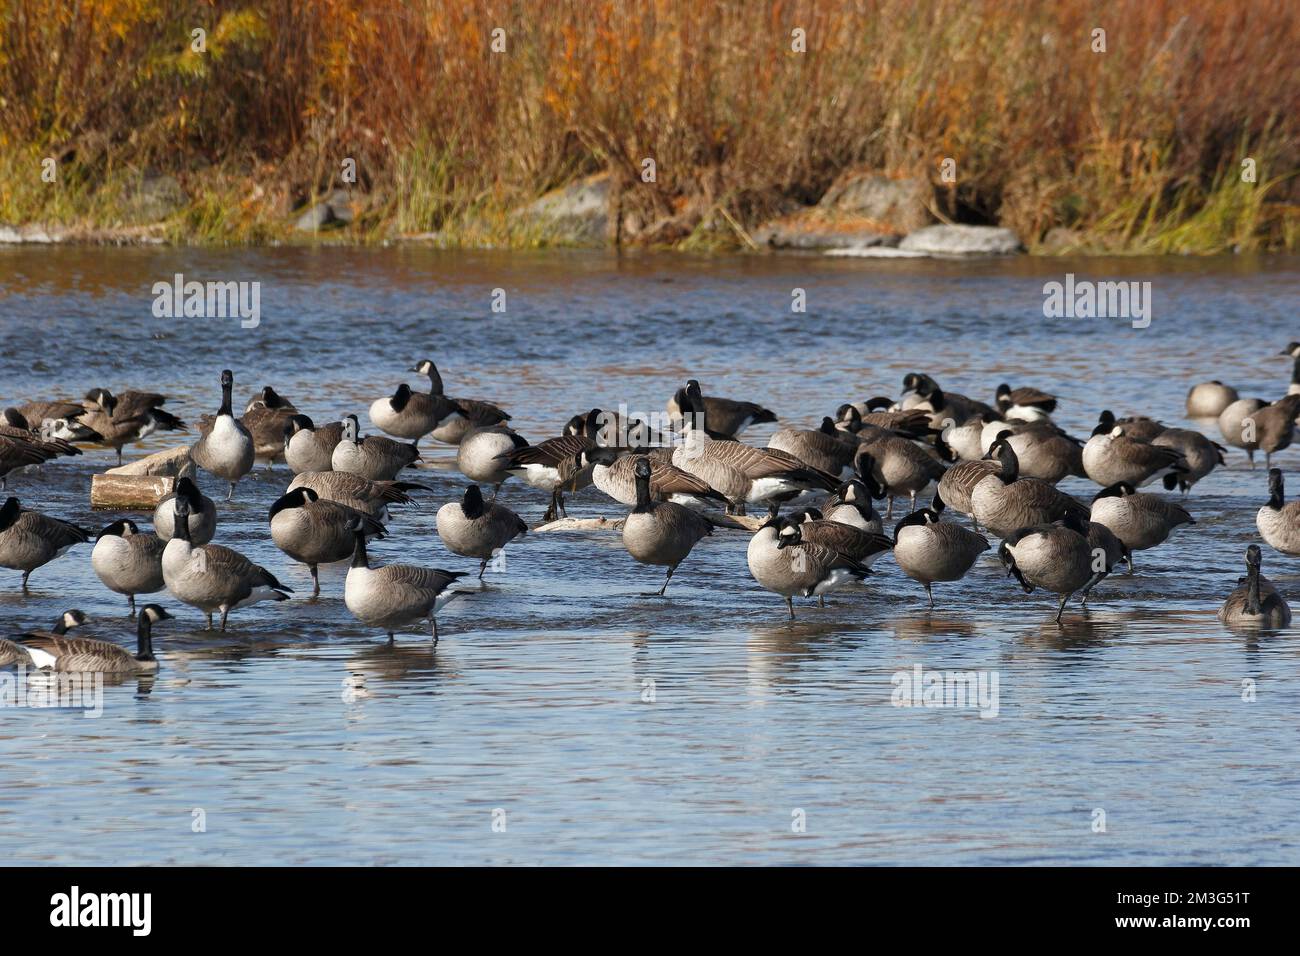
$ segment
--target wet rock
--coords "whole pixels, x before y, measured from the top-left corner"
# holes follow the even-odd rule
[[[851,170],[840,177],[815,206],[800,210],[764,225],[755,234],[756,242],[776,248],[819,250],[858,250],[897,247],[903,235],[932,221],[927,204],[933,191],[927,182],[913,179],[893,179],[868,170]]]
[[[43,226],[36,224],[31,224],[16,226],[0,224],[0,243],[21,244],[49,244],[63,241],[64,235],[60,230],[48,230]]]
[[[311,232],[326,228],[343,226],[351,223],[356,218],[351,196],[347,190],[339,189],[310,207],[296,220],[295,227],[298,231]]]
[[[178,180],[169,175],[147,172],[137,185],[130,186],[124,191],[123,202],[124,211],[129,219],[139,222],[157,222],[168,218],[186,206],[188,198]]]
[[[971,255],[1003,255],[1019,252],[1022,247],[1020,240],[1011,230],[1000,227],[964,225],[934,225],[925,227],[906,236],[899,245],[900,250],[934,255],[966,256]]]
[[[614,215],[611,206],[611,177],[607,174],[597,174],[551,191],[519,210],[516,217],[524,227],[538,230],[547,241],[563,244],[588,245],[602,245],[609,241],[614,229]]]

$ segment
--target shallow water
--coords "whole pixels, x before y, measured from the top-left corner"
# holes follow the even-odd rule
[[[661,571],[633,563],[613,533],[535,534],[507,550],[505,570],[442,612],[437,656],[418,627],[388,646],[342,607],[343,564],[322,570],[323,598],[235,611],[227,634],[205,633],[201,614],[164,594],[155,597],[179,616],[156,631],[163,669],[155,683],[105,686],[101,718],[66,709],[0,709],[0,835],[10,862],[246,864],[499,863],[1003,863],[1294,864],[1300,861],[1297,632],[1239,635],[1218,626],[1214,613],[1238,578],[1266,481],[1237,451],[1189,497],[1197,524],[1137,558],[1138,574],[1103,582],[1086,614],[1073,605],[1058,629],[1051,598],[1014,589],[989,551],[964,582],[936,586],[939,608],[927,614],[923,591],[883,558],[868,585],[786,621],[783,603],[749,578],[742,532],[717,532],[681,566],[665,601],[640,596],[662,583]],[[540,441],[592,404],[655,411],[691,375],[709,392],[760,400],[789,421],[813,425],[842,401],[898,392],[905,371],[928,369],[946,388],[989,399],[999,381],[1040,386],[1061,396],[1060,424],[1086,436],[1102,406],[1180,424],[1188,385],[1216,377],[1270,400],[1285,392],[1291,362],[1274,354],[1296,334],[1300,263],[1293,259],[948,262],[439,252],[421,249],[129,250],[0,248],[0,402],[77,395],[92,386],[156,388],[185,419],[216,409],[220,368],[235,369],[237,403],[268,382],[318,420],[365,409],[423,356],[437,360],[450,394],[497,400],[526,437]],[[0,634],[49,624],[68,606],[93,616],[84,633],[127,640],[126,602],[97,582],[85,545],[33,574],[31,596],[18,594],[18,573],[0,570]],[[1078,277],[1151,280],[1155,313],[1147,330],[1116,319],[1043,319],[1043,282]],[[154,319],[150,287],[179,271],[191,279],[260,280],[262,323]],[[303,592],[311,579],[270,544],[265,512],[290,477],[280,466],[251,475],[221,512],[218,542],[240,549]],[[433,531],[434,511],[464,487],[458,472],[433,466],[420,475],[435,491],[394,516],[372,556],[471,571],[475,562],[448,554]],[[922,669],[997,673],[998,716],[984,720],[976,709],[891,707],[892,674]],[[25,504],[97,529],[112,518],[88,510],[89,475],[114,461],[98,449],[10,481]],[[1284,592],[1300,598],[1300,567],[1265,548],[1265,570]],[[502,498],[535,525],[546,496],[511,482]],[[571,516],[620,515],[592,488],[571,498]],[[165,434],[128,451],[128,458],[172,444]],[[790,313],[793,289],[806,290],[808,313]],[[1096,488],[1072,478],[1061,487],[1085,497]],[[1288,471],[1300,464],[1300,448],[1278,456]],[[506,312],[492,312],[493,289],[505,290]],[[772,425],[744,436],[764,445]]]

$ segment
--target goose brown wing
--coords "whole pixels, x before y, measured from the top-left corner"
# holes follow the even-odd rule
[[[54,667],[55,671],[83,671],[112,670],[114,664],[128,664],[134,660],[133,655],[119,645],[106,641],[90,638],[69,638],[46,634],[20,635],[16,640],[24,646],[47,653],[56,658]]]

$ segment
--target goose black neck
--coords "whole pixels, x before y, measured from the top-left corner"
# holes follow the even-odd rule
[[[365,534],[359,530],[355,534],[354,552],[352,564],[353,568],[368,568],[368,562],[365,538]]]
[[[444,394],[444,386],[439,372],[434,364],[430,363],[428,374],[430,381],[430,394],[440,396]]]
[[[637,502],[632,513],[643,513],[651,510],[652,504],[650,489],[650,476],[646,474],[637,474],[635,477]]]
[[[1252,615],[1259,615],[1262,606],[1261,595],[1260,570],[1258,565],[1249,564],[1247,575],[1248,581],[1246,611]]]
[[[140,612],[137,631],[137,654],[136,659],[142,661],[151,661],[155,659],[152,648],[151,631],[152,623],[147,613]]]
[[[60,636],[66,634],[68,627],[64,618],[61,617],[52,629],[52,634]]]
[[[1275,476],[1270,476],[1269,488],[1270,494],[1268,502],[1268,507],[1274,510],[1278,510],[1282,508],[1285,502],[1284,493],[1284,483],[1280,474]]]
[[[1300,357],[1297,357],[1293,367],[1293,374],[1291,380],[1291,384],[1300,385]]]
[[[191,543],[191,537],[190,530],[188,526],[189,514],[181,515],[174,514],[172,536],[181,541],[187,543]]]
[[[999,455],[999,460],[1001,467],[999,476],[1004,484],[1014,483],[1019,477],[1019,466],[1018,457],[1010,445],[1006,444],[1002,448]]]
[[[218,416],[232,416],[232,396],[233,384],[222,383],[222,403],[218,412]]]

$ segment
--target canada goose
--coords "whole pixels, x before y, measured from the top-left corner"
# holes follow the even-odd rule
[[[1163,479],[1164,486],[1168,491],[1177,487],[1185,494],[1196,483],[1207,475],[1217,466],[1225,463],[1224,454],[1226,449],[1200,433],[1191,429],[1170,428],[1163,431],[1152,440],[1153,445],[1170,448],[1182,455],[1186,466],[1186,471],[1166,474]]]
[[[406,493],[415,490],[431,491],[428,486],[412,482],[394,481],[375,482],[357,475],[344,472],[325,471],[321,472],[304,472],[295,476],[288,486],[288,492],[300,487],[306,487],[316,492],[321,499],[335,501],[349,506],[381,520],[386,518],[389,504],[409,504],[414,500]]]
[[[984,478],[997,473],[1002,469],[999,462],[986,458],[976,460],[958,462],[947,469],[938,483],[936,493],[953,511],[972,517],[972,523],[977,525],[974,518],[971,497],[975,488]]]
[[[865,531],[881,533],[883,529],[882,519],[872,505],[872,496],[867,486],[862,480],[855,478],[842,483],[828,499],[821,510],[825,519],[853,526]]]
[[[456,408],[455,412],[440,422],[432,431],[432,436],[435,440],[454,445],[459,443],[467,432],[473,427],[487,427],[505,423],[512,417],[496,405],[482,400],[466,399],[451,399]],[[418,362],[408,370],[428,377],[430,381],[430,396],[444,395],[442,379],[434,363],[426,358]]]
[[[305,472],[332,471],[332,453],[342,438],[343,422],[332,422],[319,426],[315,425],[310,417],[300,414],[293,414],[285,422],[283,430],[284,459],[295,475]]]
[[[562,493],[579,472],[577,458],[580,453],[597,447],[595,435],[601,410],[593,407],[586,416],[574,415],[566,425],[562,435],[520,448],[515,448],[498,455],[493,461],[510,474],[519,477],[529,486],[551,492],[551,501],[543,520],[549,521],[566,513]]]
[[[1131,483],[1120,482],[1097,493],[1092,502],[1091,521],[1105,525],[1119,538],[1129,553],[1129,574],[1133,572],[1132,551],[1151,549],[1164,542],[1175,528],[1183,524],[1195,524],[1194,518],[1180,505],[1165,501],[1157,495],[1137,492]]]
[[[1072,511],[1059,523],[1020,528],[1006,535],[998,550],[999,557],[1009,576],[1014,576],[1027,594],[1037,587],[1061,595],[1055,622],[1060,624],[1064,608],[1070,596],[1081,589],[1090,587],[1094,578],[1104,572],[1094,571],[1092,549],[1086,534],[1086,527]]]
[[[438,510],[436,518],[437,531],[445,546],[454,554],[482,559],[478,579],[482,580],[489,560],[515,539],[527,535],[527,525],[516,513],[503,505],[484,502],[481,491],[477,485],[469,485],[460,501],[447,502]]]
[[[214,537],[217,520],[215,503],[200,492],[196,484],[187,476],[183,476],[176,482],[175,491],[162,498],[154,510],[153,519],[154,531],[164,543],[173,537],[175,520],[174,499],[179,496],[186,497],[188,505],[188,530],[191,543],[196,546],[207,544]]]
[[[984,427],[993,422],[1001,422],[995,417],[990,416],[987,422],[983,416],[975,416],[960,424],[953,423],[944,425],[941,430],[941,437],[955,454],[958,460],[965,461],[980,460],[988,449],[983,440]],[[952,422],[952,419],[944,419],[945,422]]]
[[[298,413],[293,403],[279,395],[270,385],[265,387],[248,402],[240,421],[253,438],[255,461],[263,462],[269,467],[276,461],[285,458],[285,429],[290,419]]]
[[[1006,382],[997,387],[995,395],[995,404],[998,411],[1004,418],[1032,420],[1046,419],[1057,407],[1057,397],[1032,387],[1020,387],[1013,390]]]
[[[905,410],[894,410],[892,401],[888,397],[876,396],[862,403],[844,404],[837,409],[837,417],[846,430],[856,433],[871,427],[885,429],[903,437],[921,439],[935,431],[931,424],[932,410],[922,407]]]
[[[637,500],[623,524],[622,537],[624,547],[635,560],[641,563],[667,567],[666,578],[657,596],[663,596],[676,568],[687,556],[699,540],[712,534],[713,523],[697,512],[671,501],[655,501],[651,493],[651,463],[644,455],[634,459],[634,476]]]
[[[1185,405],[1186,416],[1190,418],[1218,418],[1227,407],[1238,400],[1239,396],[1235,389],[1217,380],[1198,384],[1189,389]]]
[[[1083,443],[1043,420],[1026,427],[1012,429],[1006,428],[998,432],[994,439],[1005,438],[1017,454],[1021,475],[1036,478],[1055,484],[1068,476],[1086,477],[1083,461]]]
[[[791,620],[795,617],[792,599],[796,594],[806,597],[820,596],[865,578],[870,572],[869,568],[823,545],[803,541],[799,523],[773,516],[767,520],[752,537],[747,548],[747,561],[751,574],[760,586],[785,597]]]
[[[189,504],[185,497],[177,496],[172,503],[175,511],[174,536],[166,544],[162,559],[164,581],[168,589],[176,598],[205,612],[208,630],[212,629],[213,610],[221,610],[220,630],[225,632],[229,610],[266,600],[285,601],[293,589],[280,583],[271,573],[234,550],[218,545],[192,546],[188,531]]]
[[[370,407],[369,416],[372,422],[385,433],[417,443],[422,438],[441,426],[446,421],[454,417],[464,417],[464,413],[457,403],[440,394],[427,394],[413,391],[406,383],[400,384],[391,397],[377,399]]]
[[[868,568],[883,554],[891,550],[893,543],[890,538],[880,533],[864,531],[854,526],[831,520],[826,520],[818,509],[806,509],[792,515],[779,527],[778,534],[780,538],[791,539],[797,527],[798,541],[827,548]],[[819,596],[819,605],[825,607],[824,593]]]
[[[19,642],[33,637],[60,637],[72,629],[84,624],[87,618],[83,611],[73,609],[63,613],[50,631],[34,631],[15,636]],[[37,667],[28,648],[14,640],[0,639],[0,669],[13,666],[26,667]]]
[[[855,470],[860,477],[869,474],[888,498],[886,517],[892,517],[894,500],[897,495],[907,494],[914,508],[917,494],[931,483],[941,479],[946,469],[942,463],[909,440],[891,436],[885,436],[859,446],[854,459]]]
[[[988,540],[982,535],[955,524],[940,521],[945,502],[937,492],[930,507],[914,511],[897,524],[894,531],[893,552],[896,561],[905,574],[925,587],[930,607],[935,606],[931,586],[935,582],[958,581],[966,575],[980,555],[990,547]]]
[[[711,428],[731,438],[737,438],[749,425],[778,422],[778,418],[774,412],[755,403],[710,396],[700,396]],[[679,388],[667,404],[670,421],[679,429],[684,418],[689,412],[684,388]]]
[[[8,475],[14,471],[42,464],[53,456],[41,449],[25,441],[3,436],[0,436],[0,489],[7,488]]]
[[[74,546],[89,541],[90,534],[72,523],[21,508],[19,500],[10,496],[0,508],[0,566],[22,571],[22,592],[27,593],[29,576],[33,571],[65,553]]]
[[[101,435],[100,444],[115,449],[119,466],[122,461],[122,449],[124,445],[137,442],[158,430],[186,430],[186,423],[159,407],[167,401],[164,395],[128,390],[114,396],[108,389],[96,388],[89,391],[85,397],[85,412],[77,421]]]
[[[456,463],[461,473],[474,482],[494,486],[493,499],[499,493],[501,485],[512,475],[503,465],[503,458],[518,449],[528,447],[527,440],[506,426],[476,427],[467,432],[458,445]]]
[[[1261,551],[1257,545],[1251,544],[1246,551],[1247,575],[1229,595],[1218,615],[1220,621],[1228,625],[1250,625],[1268,627],[1287,627],[1293,619],[1288,604],[1272,584],[1261,573]]]
[[[1274,468],[1268,472],[1269,500],[1257,513],[1256,524],[1263,540],[1276,550],[1290,556],[1300,556],[1300,500],[1286,503],[1283,474],[1280,469]]]
[[[971,493],[972,514],[978,524],[1002,539],[1019,529],[1049,524],[1068,515],[1074,515],[1079,522],[1088,519],[1088,509],[1072,497],[1060,491],[1051,484],[1040,479],[1020,477],[1018,458],[1007,440],[998,440],[988,454],[988,459],[998,461],[999,471],[980,480]]]
[[[1099,415],[1098,424],[1093,433],[1098,434],[1109,433],[1117,426],[1121,427],[1125,435],[1136,440],[1150,443],[1161,434],[1168,430],[1168,426],[1146,416],[1128,416],[1117,419],[1110,410],[1103,410]]]
[[[998,418],[1003,417],[991,406],[962,394],[943,390],[928,376],[915,377],[916,372],[904,377],[904,390],[914,389],[917,396],[917,402],[910,406],[904,403],[903,408],[914,407],[930,411],[931,426],[942,429],[946,420],[957,426],[977,417]],[[913,385],[909,386],[909,381],[913,381]]]
[[[311,488],[299,487],[285,493],[271,506],[268,516],[272,540],[287,556],[307,565],[313,581],[312,599],[320,595],[318,565],[343,560],[353,553],[355,545],[354,534],[350,529],[354,522],[359,523],[366,534],[381,538],[387,533],[385,526],[367,513],[334,501],[323,499]]]
[[[104,585],[114,592],[127,596],[132,619],[136,614],[135,595],[153,593],[164,589],[161,561],[166,542],[155,533],[141,533],[135,522],[129,519],[121,519],[110,524],[99,532],[91,557],[92,568]]]
[[[228,369],[221,372],[222,403],[208,431],[204,433],[191,449],[191,457],[197,466],[227,481],[230,486],[226,501],[232,500],[236,483],[253,468],[255,455],[254,442],[247,428],[233,417],[231,402],[234,375]]]
[[[89,411],[85,403],[66,401],[36,401],[22,404],[14,409],[30,426],[38,426],[47,421],[59,425],[61,429],[92,433],[88,435],[76,434],[62,434],[58,436],[70,440],[85,440],[102,441],[103,437],[79,422]]]
[[[80,672],[110,674],[151,673],[157,671],[159,665],[152,648],[152,626],[160,621],[172,619],[172,615],[157,604],[149,604],[142,609],[137,624],[137,648],[135,654],[112,642],[88,638],[71,638],[53,634],[31,634],[18,636],[14,641],[25,649],[34,667],[63,672]]]
[[[438,642],[436,612],[455,596],[464,592],[446,590],[448,586],[466,573],[400,564],[371,568],[367,557],[365,532],[360,521],[353,521],[351,529],[355,539],[353,560],[345,581],[345,606],[364,625],[381,628],[387,633],[390,644],[394,642],[394,629],[416,621],[428,619],[435,649]]]
[[[67,439],[58,437],[55,433],[54,422],[48,420],[36,423],[36,428],[14,408],[6,408],[0,414],[0,436],[19,440],[35,446],[48,453],[49,457],[82,455],[82,450],[74,445]]]
[[[727,507],[729,503],[726,497],[708,486],[705,481],[673,465],[670,455],[646,455],[651,468],[650,483],[651,498],[656,501],[670,501],[683,505],[701,505],[712,504]],[[636,457],[624,454],[619,449],[595,448],[580,453],[577,464],[579,468],[591,468],[592,480],[597,489],[622,504],[632,506],[637,503],[635,468]]]
[[[682,393],[685,441],[672,451],[672,464],[699,478],[726,497],[731,504],[728,512],[743,512],[747,503],[766,504],[774,514],[780,503],[811,489],[832,490],[839,484],[833,476],[807,465],[794,456],[777,449],[760,449],[729,439],[712,437],[707,411],[701,401],[698,381],[691,379]]]
[[[1253,470],[1254,467],[1254,451],[1258,447],[1253,423],[1248,432],[1245,423],[1249,416],[1268,405],[1263,399],[1238,399],[1227,406],[1219,416],[1218,426],[1223,437],[1228,445],[1246,450]]]
[[[1187,465],[1181,455],[1173,448],[1155,445],[1129,436],[1122,424],[1109,427],[1103,420],[1084,446],[1082,452],[1082,463],[1088,478],[1105,488],[1123,481],[1140,487],[1168,474],[1181,474],[1187,472]]]
[[[1253,450],[1251,440],[1253,436],[1253,448],[1262,449],[1266,454],[1266,467],[1271,468],[1271,455],[1290,446],[1294,438],[1296,417],[1300,410],[1300,394],[1289,394],[1284,397],[1247,415],[1242,422],[1242,440],[1247,450]],[[1253,453],[1251,459],[1253,468]]]
[[[393,480],[401,470],[422,459],[415,444],[402,443],[383,436],[360,437],[357,416],[348,414],[343,420],[343,436],[332,452],[331,461],[332,470],[360,475],[373,481]]]
[[[768,448],[783,451],[794,456],[807,465],[837,477],[853,463],[858,442],[850,435],[846,436],[836,428],[835,423],[830,417],[824,417],[818,430],[787,427],[777,430],[768,441]]]

